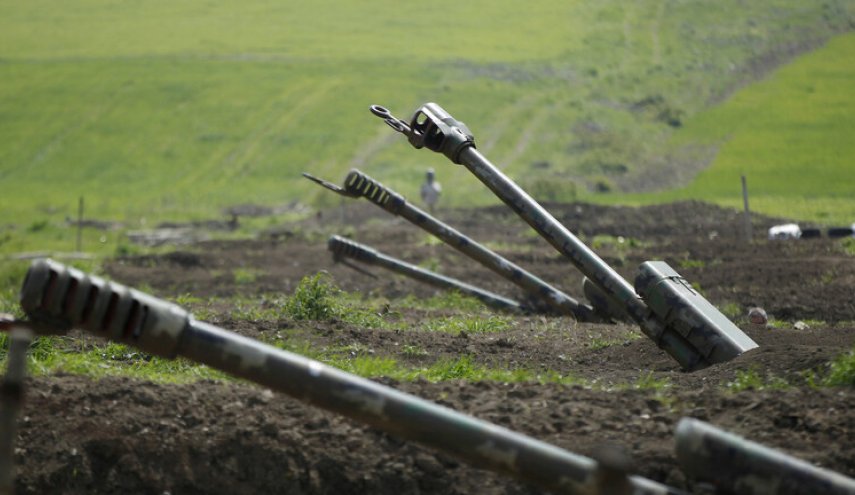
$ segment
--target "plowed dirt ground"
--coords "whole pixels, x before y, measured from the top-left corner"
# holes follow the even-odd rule
[[[254,323],[232,317],[228,304],[214,310],[212,323],[254,338],[287,332],[319,349],[345,346],[413,366],[447,357],[469,356],[478,364],[498,368],[546,369],[579,377],[584,386],[530,383],[396,381],[380,378],[383,383],[588,456],[601,443],[619,444],[631,454],[638,474],[682,488],[689,487],[675,460],[673,430],[681,416],[695,417],[825,467],[855,477],[855,388],[809,386],[806,373],[824,373],[829,360],[855,346],[855,261],[832,239],[766,242],[764,230],[779,220],[754,217],[754,243],[743,240],[739,213],[693,202],[641,208],[606,207],[583,204],[547,204],[547,208],[573,232],[581,233],[597,252],[631,282],[637,265],[648,259],[664,259],[698,287],[713,304],[735,313],[735,320],[761,347],[730,362],[688,374],[633,326],[582,323],[565,316],[515,315],[508,330],[496,333],[452,333],[420,331],[422,321],[438,315],[396,306],[403,296],[429,297],[436,289],[374,268],[377,280],[333,262],[326,251],[326,236],[345,233],[388,254],[415,263],[433,263],[443,273],[511,297],[521,296],[514,287],[446,246],[428,243],[424,232],[367,204],[355,203],[300,224],[280,226],[252,241],[210,241],[169,255],[121,258],[107,264],[109,277],[133,287],[144,283],[160,296],[180,295],[260,298],[262,294],[291,294],[302,277],[326,269],[340,289],[388,299],[388,317],[412,326],[411,332],[365,329],[336,320],[299,325],[287,319]],[[17,451],[19,493],[83,493],[500,494],[541,493],[535,488],[469,466],[452,458],[250,384],[204,381],[186,385],[165,385],[120,378],[98,380],[62,374],[31,379]],[[582,275],[506,208],[442,210],[436,216],[579,299]],[[788,387],[731,391],[727,385],[748,371],[769,382],[786,380]],[[765,307],[775,327],[755,328],[745,318],[749,306]],[[252,282],[236,282],[232,272],[237,267],[257,274]],[[668,384],[657,390],[633,387],[643,379]],[[425,349],[425,355],[403,352],[404,347]],[[809,328],[794,329],[795,322],[804,321]]]

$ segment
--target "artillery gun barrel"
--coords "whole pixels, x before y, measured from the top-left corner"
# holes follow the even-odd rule
[[[487,305],[496,309],[521,311],[523,307],[520,303],[450,277],[445,276],[402,261],[382,253],[370,247],[339,236],[332,236],[328,241],[328,248],[333,254],[335,258],[346,257],[385,268],[436,287],[448,290],[457,290],[463,293],[477,298]]]
[[[65,331],[73,327],[168,358],[182,356],[252,381],[330,411],[341,414],[389,433],[421,443],[462,459],[476,466],[505,474],[557,493],[580,495],[597,494],[597,463],[590,459],[377,383],[194,319],[191,314],[176,305],[48,260],[38,260],[31,265],[22,288],[21,305],[37,333]],[[639,476],[628,477],[634,495],[662,495],[682,493]]]
[[[463,165],[555,248],[572,262],[580,271],[609,297],[619,302],[629,316],[638,323],[644,333],[688,369],[702,368],[708,365],[704,357],[678,334],[666,331],[663,325],[653,317],[646,305],[636,293],[633,287],[610,266],[573,234],[523,190],[491,163],[475,147],[467,147],[461,151],[459,159]]]
[[[499,170],[476,149],[473,135],[465,125],[455,119],[437,104],[427,103],[417,110],[409,122],[396,118],[386,109],[376,105],[371,107],[372,113],[384,119],[390,127],[407,136],[409,142],[416,148],[426,148],[443,154],[454,163],[463,165],[546,240],[569,260],[609,298],[620,304],[646,335],[688,370],[703,368],[713,363],[731,359],[757,345],[707,302],[695,305],[704,298],[692,290],[681,294],[660,296],[663,286],[658,282],[650,284],[652,294],[664,301],[685,296],[678,305],[660,304],[657,309],[665,308],[666,314],[657,314],[639,296],[631,285],[515,183]]]
[[[719,495],[772,495],[785,493],[789,495],[855,495],[855,481],[838,473],[816,467],[806,462],[717,428],[707,423],[691,418],[683,418],[678,424],[676,431],[676,447],[677,459],[683,470],[690,478],[713,485]]]
[[[356,169],[352,169],[345,178],[343,188],[337,187],[306,174],[303,175],[334,191],[350,197],[364,197],[393,215],[400,216],[446,243],[522,289],[534,299],[543,302],[554,311],[560,314],[571,315],[582,321],[603,321],[604,318],[594,313],[593,308],[580,302],[512,262],[492,251],[450,226],[408,202],[403,196]]]

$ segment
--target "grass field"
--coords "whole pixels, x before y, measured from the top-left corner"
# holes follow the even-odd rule
[[[752,157],[751,180],[775,176],[773,189],[758,192],[757,210],[831,220],[848,193],[837,172],[819,175],[803,167],[804,160],[785,165],[775,155],[815,157],[818,134],[827,138],[822,162],[827,170],[844,170],[849,145],[825,131],[852,101],[836,101],[837,114],[815,115],[822,123],[786,124],[782,119],[814,111],[806,99],[789,97],[811,85],[814,99],[852,98],[851,92],[839,91],[851,72],[851,43],[835,42],[817,56],[835,60],[834,70],[778,76],[723,100],[730,92],[765,75],[777,63],[851,27],[855,11],[852,1],[831,1],[817,5],[791,0],[706,2],[672,1],[543,2],[431,3],[429,7],[375,1],[370,7],[340,2],[122,2],[101,0],[0,2],[0,174],[2,180],[0,250],[6,252],[68,245],[74,234],[62,222],[76,214],[78,197],[85,197],[87,216],[124,222],[131,229],[161,220],[219,217],[221,208],[238,203],[284,204],[294,201],[319,205],[335,200],[298,176],[304,170],[337,181],[354,166],[412,197],[427,166],[434,166],[445,187],[445,205],[478,205],[496,201],[467,171],[425,151],[416,151],[366,111],[370,104],[381,103],[404,117],[425,101],[436,101],[470,125],[484,154],[543,199],[570,199],[575,193],[598,201],[588,187],[616,191],[646,180],[672,188],[675,174],[656,168],[677,158],[706,159],[684,151],[719,147],[713,167],[688,189],[645,200],[693,197],[732,203],[731,174],[748,161],[743,150],[765,149]],[[799,135],[786,138],[772,126],[730,138],[728,121],[745,121],[739,111],[760,118],[750,105],[775,108],[765,119]],[[811,183],[810,193],[791,192],[796,199],[813,195],[830,206],[792,210],[788,182]],[[113,250],[122,234],[94,232],[87,245]],[[601,198],[606,201],[634,200],[615,194]],[[790,147],[769,147],[785,140]],[[822,81],[806,78],[820,72]]]
[[[855,95],[852,90],[855,79],[855,35],[850,34],[833,39],[827,46],[776,71],[772,76],[737,93],[726,102],[692,118],[684,129],[673,136],[677,145],[704,144],[717,150],[714,161],[688,187],[664,194],[646,196],[649,201],[684,198],[704,199],[738,207],[742,205],[740,176],[745,175],[748,179],[751,205],[756,210],[828,223],[851,224],[855,219],[855,143],[850,137],[855,125]]]

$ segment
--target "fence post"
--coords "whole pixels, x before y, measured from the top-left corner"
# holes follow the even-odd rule
[[[76,252],[82,252],[82,226],[84,206],[84,198],[79,196],[78,213],[77,231],[76,244]]]
[[[753,238],[753,231],[749,206],[747,183],[745,175],[741,175],[743,201],[744,205],[744,233],[746,238],[746,242],[750,243]]]

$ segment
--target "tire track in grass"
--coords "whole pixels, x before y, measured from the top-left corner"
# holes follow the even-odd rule
[[[358,148],[353,154],[348,164],[348,168],[363,168],[367,162],[368,164],[371,158],[389,146],[399,146],[400,136],[395,132],[390,132],[389,128],[385,126],[378,126],[378,129],[373,139]]]
[[[530,108],[540,99],[537,94],[530,94],[518,100],[514,105],[506,107],[499,111],[493,120],[493,124],[487,127],[482,134],[489,137],[478,147],[482,153],[488,156],[495,147],[503,138],[505,133],[512,124],[517,121],[516,117]],[[478,144],[477,137],[476,138],[476,144]]]
[[[624,16],[622,20],[623,49],[621,51],[620,73],[627,72],[627,67],[630,63],[633,57],[632,29],[632,25],[631,21],[636,18],[633,16],[634,10],[631,3],[627,2],[624,7]]]
[[[215,183],[226,182],[235,175],[225,170],[240,154],[247,147],[270,127],[271,123],[278,119],[281,115],[279,108],[290,104],[294,94],[301,93],[310,85],[312,81],[307,81],[300,84],[287,85],[276,98],[271,98],[269,104],[258,110],[250,120],[257,123],[245,133],[238,143],[230,147],[225,146],[213,152],[204,165],[196,168],[193,173],[187,173],[181,182],[182,186],[211,182],[208,176],[213,173],[219,175],[220,180],[212,181]]]
[[[293,127],[295,123],[299,121],[301,117],[307,114],[336,87],[340,85],[340,81],[329,81],[322,84],[317,84],[309,95],[300,98],[296,104],[289,106],[287,111],[270,117],[269,125],[256,127],[253,133],[225,159],[225,163],[237,162],[238,166],[232,168],[232,173],[228,176],[232,178],[239,177],[248,174],[266,153],[264,143],[271,136],[284,134],[286,130]]]
[[[665,4],[664,0],[660,0],[659,4],[657,8],[655,17],[650,29],[652,46],[651,51],[651,63],[654,67],[662,64],[662,60],[661,42],[659,34],[661,28],[661,24],[664,14]]]
[[[95,103],[89,106],[89,111],[81,115],[54,135],[45,145],[41,146],[29,161],[27,173],[31,173],[47,161],[49,157],[59,151],[67,140],[75,133],[86,129],[117,106],[123,94],[128,93],[129,85],[123,85],[117,89],[109,93],[106,98],[97,98]],[[102,94],[105,88],[101,85],[97,89],[93,87],[92,94]]]
[[[554,107],[545,104],[539,106],[535,113],[529,120],[527,124],[520,134],[518,139],[509,155],[506,156],[497,163],[497,166],[501,171],[512,165],[520,159],[528,148],[531,143],[532,139],[541,129],[544,123]]]

